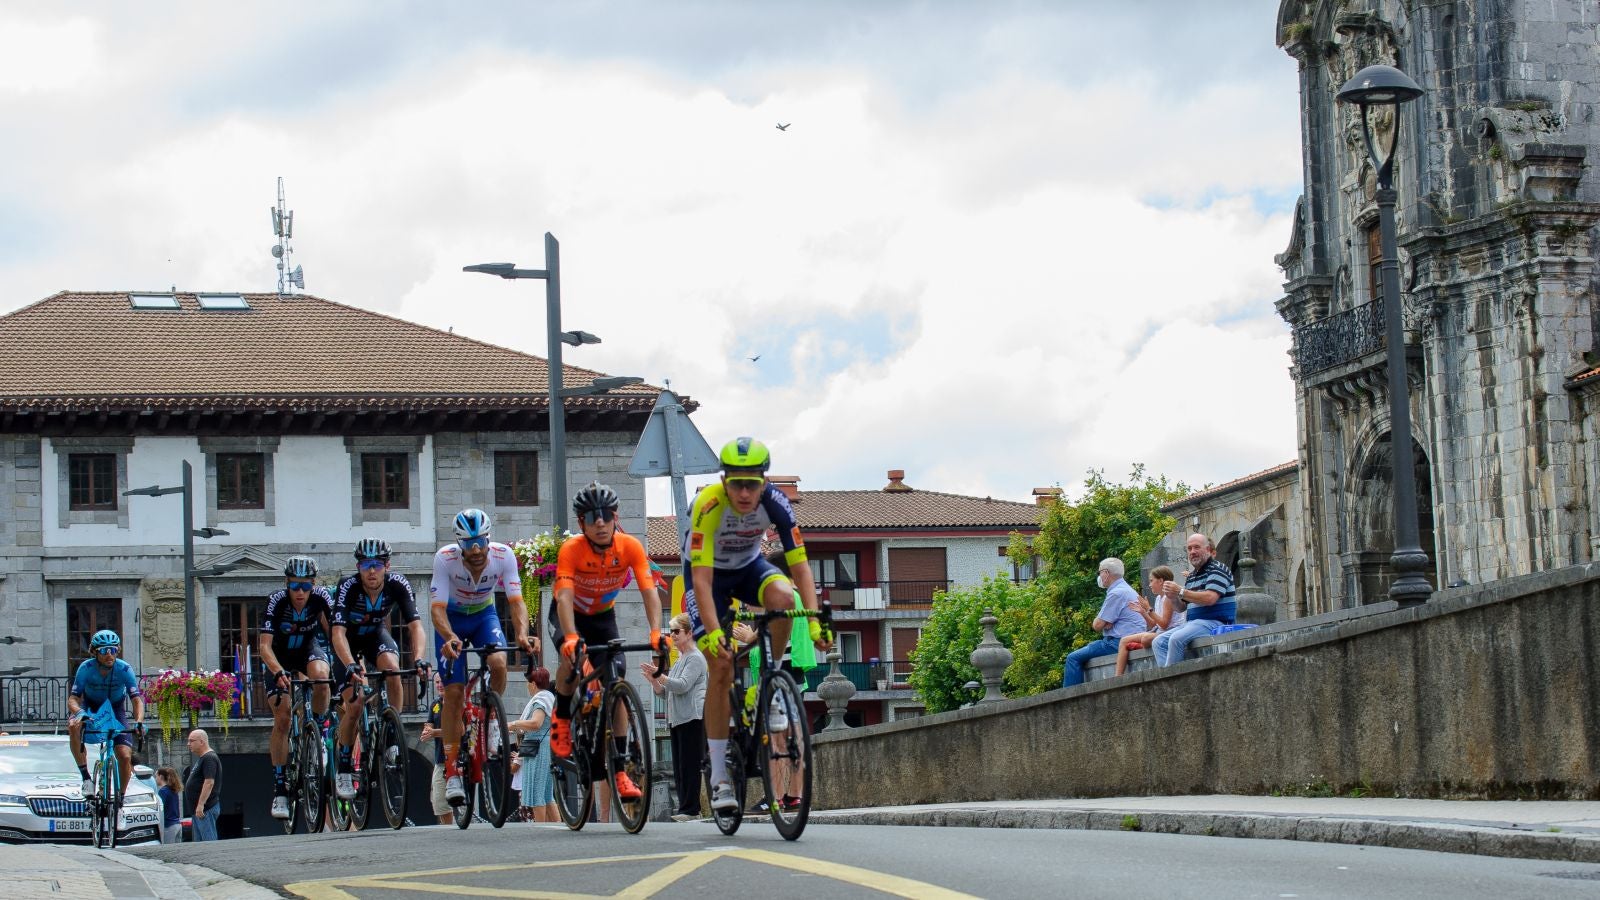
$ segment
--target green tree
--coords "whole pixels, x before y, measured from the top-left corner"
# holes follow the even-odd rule
[[[1176,519],[1161,512],[1161,507],[1191,493],[1186,485],[1148,476],[1141,465],[1135,466],[1126,485],[1108,482],[1101,471],[1090,470],[1082,497],[1075,502],[1058,501],[1049,505],[1030,549],[1020,535],[1013,535],[1010,551],[1014,559],[1025,559],[1030,552],[1041,561],[1032,603],[1011,605],[996,613],[1001,622],[998,631],[1015,639],[1007,641],[1016,659],[1005,675],[1009,696],[1026,696],[1061,686],[1061,667],[1067,653],[1097,637],[1091,626],[1105,594],[1095,583],[1100,560],[1115,556],[1124,562],[1130,584],[1140,583],[1140,559],[1176,527]]]
[[[1004,623],[1006,610],[1036,605],[1041,596],[1036,583],[1015,584],[1007,575],[996,573],[975,587],[935,594],[929,619],[911,656],[913,667],[909,682],[930,713],[954,709],[975,699],[963,686],[970,681],[981,681],[981,674],[970,664],[970,655],[982,638],[981,619],[986,608],[991,608]],[[1008,645],[1012,644],[1011,636],[1002,626],[997,628],[997,639]],[[1008,681],[1006,688],[1008,695],[1014,691]]]

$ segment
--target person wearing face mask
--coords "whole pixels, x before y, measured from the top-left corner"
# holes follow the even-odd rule
[[[1063,688],[1081,684],[1084,680],[1084,666],[1093,658],[1117,653],[1121,638],[1144,631],[1144,621],[1137,608],[1139,597],[1125,579],[1125,566],[1119,558],[1108,558],[1101,561],[1097,575],[1097,584],[1106,591],[1105,599],[1091,627],[1103,636],[1068,654],[1063,667]]]

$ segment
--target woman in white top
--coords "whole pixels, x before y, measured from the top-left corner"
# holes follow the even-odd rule
[[[1158,599],[1155,609],[1142,597],[1132,602],[1132,606],[1143,618],[1151,630],[1126,636],[1121,639],[1118,650],[1115,675],[1120,676],[1126,672],[1131,651],[1148,647],[1158,634],[1183,624],[1186,618],[1182,602],[1171,600],[1163,594],[1164,583],[1173,580],[1174,574],[1170,568],[1164,565],[1155,567],[1150,574],[1150,590]]]
[[[655,694],[666,696],[678,806],[672,818],[677,822],[698,819],[700,815],[700,786],[702,762],[706,746],[703,722],[703,710],[707,681],[707,667],[704,657],[695,645],[688,613],[679,613],[669,621],[669,636],[679,657],[668,672],[660,672],[653,659],[640,664],[641,673],[650,681]]]
[[[560,819],[553,798],[550,751],[548,738],[555,701],[554,695],[549,691],[550,675],[547,669],[538,666],[527,676],[532,694],[519,719],[508,723],[508,730],[518,737],[519,766],[513,776],[513,789],[521,791],[521,811],[524,818],[536,822],[555,822]]]

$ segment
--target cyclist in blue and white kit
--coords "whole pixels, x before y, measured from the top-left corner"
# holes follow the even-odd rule
[[[68,697],[68,724],[70,749],[83,779],[82,791],[84,798],[93,794],[95,787],[87,767],[83,736],[85,719],[109,700],[119,722],[126,728],[131,728],[125,703],[132,699],[133,723],[142,730],[144,704],[132,666],[120,659],[120,636],[113,630],[100,630],[91,637],[90,647],[93,657],[82,662],[76,670]],[[129,730],[114,736],[113,741],[121,772],[120,788],[124,791],[132,776],[132,736]]]
[[[515,555],[507,544],[490,542],[491,524],[486,512],[471,507],[456,515],[453,525],[456,542],[440,548],[435,555],[430,589],[431,611],[439,669],[444,687],[442,721],[445,750],[445,799],[454,806],[467,799],[458,767],[462,708],[468,671],[463,651],[466,645],[481,647],[502,645],[506,642],[495,607],[495,591],[505,592],[518,645],[529,654],[538,653],[539,639],[529,635],[528,619],[521,591],[521,577]],[[492,690],[499,694],[505,689],[507,662],[503,652],[488,656]]]

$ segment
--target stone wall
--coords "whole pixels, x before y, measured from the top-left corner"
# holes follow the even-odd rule
[[[1600,799],[1600,664],[1591,651],[1600,644],[1600,566],[1589,565],[1442,593],[1422,608],[1361,616],[1336,630],[1045,694],[815,738],[818,803],[824,808],[1051,797],[1263,792],[1323,782],[1340,792],[1359,785],[1385,795]]]

